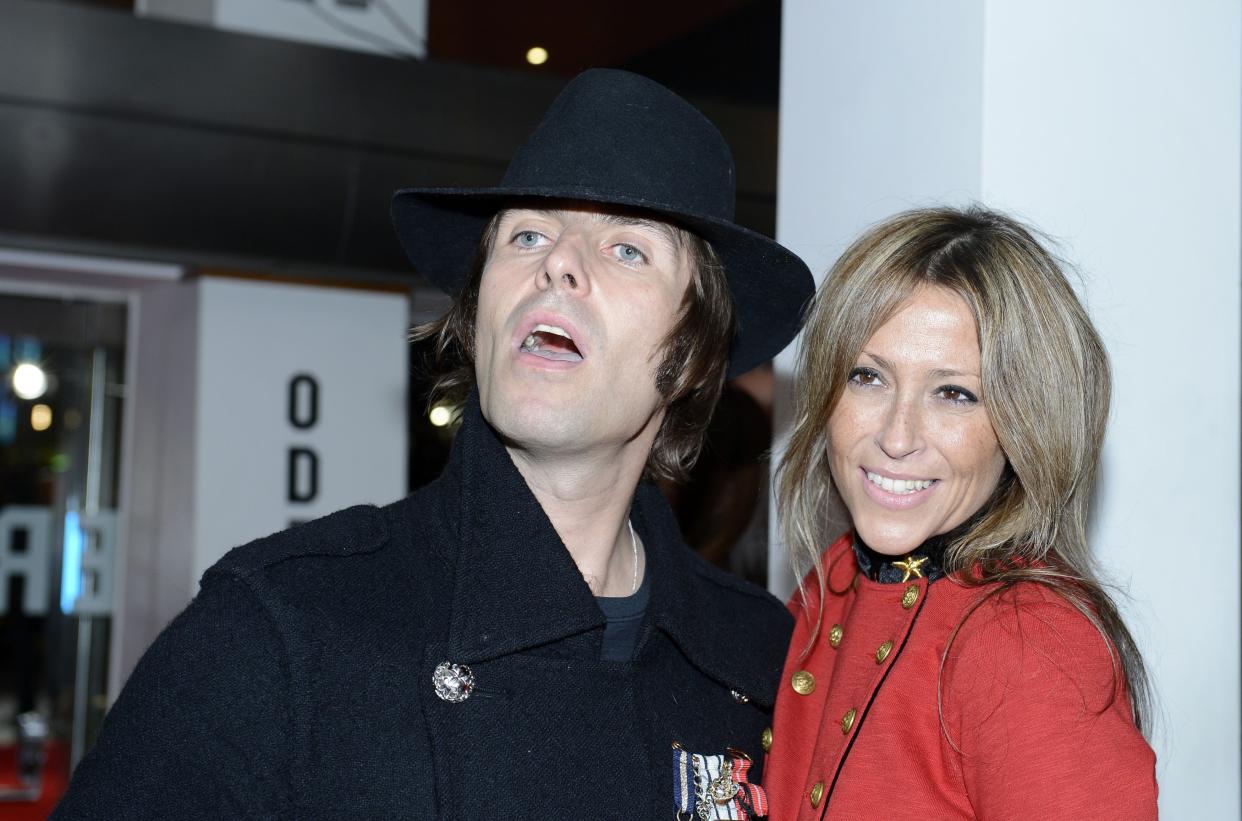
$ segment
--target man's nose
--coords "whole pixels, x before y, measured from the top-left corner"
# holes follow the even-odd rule
[[[543,265],[537,272],[537,286],[542,290],[560,289],[578,296],[584,296],[589,293],[591,283],[586,264],[585,246],[582,239],[567,232],[560,236],[543,260]]]

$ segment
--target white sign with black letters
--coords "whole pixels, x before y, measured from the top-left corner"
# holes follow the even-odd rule
[[[195,530],[194,580],[233,546],[353,504],[390,502],[405,491],[407,450],[406,416],[408,301],[405,295],[313,286],[275,284],[220,278],[205,278],[199,282],[199,357],[194,489]]]

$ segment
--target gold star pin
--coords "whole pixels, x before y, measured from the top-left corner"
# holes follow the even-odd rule
[[[903,583],[909,580],[912,575],[916,578],[923,578],[923,574],[921,570],[922,565],[929,561],[929,557],[924,556],[916,559],[913,555],[909,555],[903,560],[892,562],[893,566],[903,571],[903,577],[901,580]]]

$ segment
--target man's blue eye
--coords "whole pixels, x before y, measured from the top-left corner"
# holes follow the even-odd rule
[[[517,234],[516,241],[518,245],[524,247],[536,247],[539,243],[540,236],[537,232],[531,231],[524,231]]]
[[[645,258],[642,252],[638,250],[635,246],[625,243],[621,243],[616,246],[616,251],[618,258],[625,262],[634,262],[643,261]]]

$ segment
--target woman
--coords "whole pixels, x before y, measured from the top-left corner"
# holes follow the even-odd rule
[[[1142,735],[1147,690],[1142,660],[1112,601],[1095,576],[1087,543],[1088,510],[1109,406],[1109,368],[1102,343],[1056,262],[1024,228],[1005,216],[974,208],[917,210],[899,215],[873,228],[844,253],[814,301],[804,333],[794,431],[780,472],[778,494],[791,551],[813,567],[790,605],[798,619],[778,700],[765,779],[774,819],[1155,819],[1154,755]],[[843,502],[854,528],[824,551],[826,510],[833,497]]]

